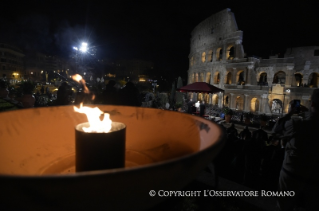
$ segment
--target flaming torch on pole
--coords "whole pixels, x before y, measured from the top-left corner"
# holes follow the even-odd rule
[[[74,81],[75,81],[79,83],[81,86],[82,84],[84,94],[83,94],[79,92],[78,92],[75,102],[76,104],[83,103],[86,98],[91,94],[87,86],[86,87],[86,83],[85,81],[82,77],[81,75],[77,74],[76,74],[71,77]],[[93,93],[90,100],[94,100],[95,99],[95,95]]]

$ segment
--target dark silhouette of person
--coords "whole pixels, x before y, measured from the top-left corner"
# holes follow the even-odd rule
[[[284,157],[284,147],[279,143],[281,142],[279,137],[275,136],[271,136],[270,138],[269,136],[269,144],[266,148],[265,146],[264,154],[262,160],[260,169],[261,171],[261,175],[263,178],[263,185],[262,189],[275,190],[277,189],[278,184],[278,180],[280,173],[282,164]]]
[[[116,83],[117,82],[113,80],[109,80],[108,84],[106,86],[104,91],[103,92],[103,96],[102,103],[104,104],[113,105],[117,105],[118,103],[118,91],[115,87]]]
[[[251,136],[251,133],[248,128],[248,125],[246,125],[244,130],[239,133],[239,138],[243,140],[250,140]]]
[[[234,148],[234,142],[236,142],[237,136],[237,129],[236,129],[234,124],[232,124],[228,127],[222,124],[220,124],[220,126],[226,135],[226,140],[224,148],[221,151],[217,156],[214,161],[216,165],[216,169],[220,172],[220,175],[228,179],[233,179],[233,169],[231,165],[231,163],[234,158],[234,153],[235,155]]]
[[[199,113],[202,118],[205,114],[205,110],[206,108],[205,103],[203,100],[202,103],[200,105],[200,113]]]
[[[249,141],[247,142],[246,147],[246,155],[247,159],[246,160],[246,183],[248,182],[252,182],[251,184],[255,187],[260,185],[260,173],[261,166],[262,160],[264,157],[265,152],[267,143],[268,141],[268,135],[265,131],[260,128],[259,130],[253,131],[252,135]]]
[[[42,85],[40,90],[42,95],[43,93],[44,95],[44,86]]]
[[[71,86],[70,86],[65,82],[64,81],[58,89],[57,94],[57,99],[56,104],[59,105],[68,105],[70,102],[70,97],[72,96],[73,92],[71,88]]]
[[[256,156],[258,158],[259,156],[258,151],[255,150],[254,141],[253,142],[251,133],[248,128],[247,124],[245,128],[239,135],[240,139],[244,140],[244,147],[243,151],[245,158],[244,182],[244,184],[250,186],[250,187],[254,186],[259,183],[258,182],[259,171],[258,167],[260,162],[260,160],[256,160]]]
[[[50,89],[48,85],[46,88],[46,94],[50,94]]]
[[[195,101],[194,103],[193,101],[193,104],[191,108],[192,109],[192,113],[196,113]]]
[[[302,207],[306,210],[317,210],[319,206],[318,194],[319,190],[319,141],[318,137],[319,119],[319,89],[314,89],[311,99],[311,103],[310,114],[308,118],[299,118],[298,114],[301,115],[299,108],[293,101],[289,112],[283,117],[279,119],[273,129],[275,133],[284,134],[283,140],[288,141],[285,145],[285,155],[279,179],[279,191],[294,191],[295,195],[294,197],[277,197],[278,205],[282,211],[292,210],[301,202]]]
[[[191,114],[192,114],[192,107],[194,104],[194,103],[191,98],[187,104],[188,108],[188,113]]]
[[[131,82],[130,81],[126,83],[125,87],[120,90],[119,93],[119,103],[120,105],[135,106],[141,106],[141,101],[139,91],[135,85]]]
[[[243,112],[240,117],[240,122],[243,123],[243,118],[244,116]]]
[[[236,139],[238,135],[238,132],[236,128],[235,129],[235,124],[233,123],[232,122],[230,127],[226,129],[227,137],[228,138],[232,140]]]
[[[245,140],[240,138],[238,138],[238,133],[234,123],[230,123],[233,125],[226,130],[229,141],[229,145],[228,149],[229,153],[231,168],[231,175],[232,175],[231,179],[236,182],[241,183],[243,182],[244,174],[245,161],[244,148]]]

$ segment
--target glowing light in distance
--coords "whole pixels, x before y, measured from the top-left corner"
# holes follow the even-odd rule
[[[87,43],[83,42],[82,43],[80,48],[80,52],[81,50],[84,54],[87,50]]]
[[[85,81],[82,77],[81,75],[77,74],[76,74],[71,77],[71,78],[79,83],[83,85],[84,90],[84,94],[85,93],[89,94],[90,92],[87,86],[86,87],[86,83]],[[92,98],[96,97],[94,95],[93,94]]]

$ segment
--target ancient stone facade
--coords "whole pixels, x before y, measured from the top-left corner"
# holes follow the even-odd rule
[[[273,114],[279,114],[288,112],[289,104],[292,100],[300,100],[302,105],[310,107],[310,98],[313,88],[318,88],[319,82],[319,46],[311,47],[289,48],[282,59],[277,56],[272,56],[268,59],[264,59],[252,57],[245,58],[244,50],[242,45],[243,37],[243,32],[238,29],[234,15],[228,8],[211,16],[195,27],[191,34],[191,42],[189,58],[188,84],[196,82],[207,82],[226,91],[223,93],[207,94],[197,93],[189,93],[189,98],[196,100],[204,100],[208,103],[213,104],[217,104],[221,107],[226,105],[232,109],[242,110],[246,112]]]

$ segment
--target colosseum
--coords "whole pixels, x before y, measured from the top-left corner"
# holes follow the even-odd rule
[[[219,107],[227,106],[232,109],[241,110],[245,112],[272,114],[280,114],[288,112],[289,103],[293,100],[300,100],[302,105],[309,107],[311,94],[314,88],[318,88],[319,80],[319,46],[288,48],[282,59],[277,56],[270,56],[268,60],[254,57],[245,57],[243,45],[243,31],[239,31],[234,15],[230,9],[225,9],[209,17],[197,25],[191,33],[191,38],[189,59],[188,84],[196,82],[207,82],[226,91],[223,93],[210,94],[196,93],[189,93],[189,98],[196,100],[203,100],[207,103],[215,105]]]

